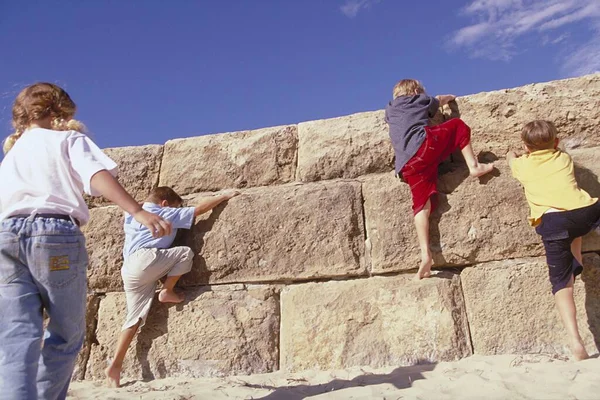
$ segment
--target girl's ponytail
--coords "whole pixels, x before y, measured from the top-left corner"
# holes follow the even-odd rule
[[[52,120],[52,129],[59,131],[67,131],[71,130],[76,131],[82,133],[87,133],[87,129],[85,125],[81,122],[77,120],[73,119],[66,120],[58,118]]]
[[[13,147],[17,140],[22,136],[23,132],[22,131],[18,131],[8,136],[3,142],[3,148],[4,154],[7,154],[9,150]]]

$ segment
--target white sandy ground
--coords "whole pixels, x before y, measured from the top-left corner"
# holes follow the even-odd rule
[[[542,355],[502,355],[498,356],[473,356],[459,361],[409,367],[394,367],[378,369],[366,368],[354,368],[336,371],[318,371],[314,370],[291,374],[280,371],[267,374],[221,378],[167,378],[148,382],[136,381],[125,381],[121,389],[107,389],[102,382],[75,382],[71,385],[67,399],[159,399],[163,400],[214,399],[379,399],[393,400],[398,399],[512,399],[558,400],[573,399],[600,399],[600,359],[594,358],[579,363]]]

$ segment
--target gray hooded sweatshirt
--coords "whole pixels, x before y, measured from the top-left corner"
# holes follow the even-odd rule
[[[424,141],[426,136],[425,128],[429,122],[429,118],[433,117],[439,108],[439,102],[435,97],[431,97],[424,93],[419,95],[407,96],[401,96],[389,102],[385,110],[385,119],[389,126],[389,133],[395,153],[395,170],[398,175],[404,166],[416,153]]]

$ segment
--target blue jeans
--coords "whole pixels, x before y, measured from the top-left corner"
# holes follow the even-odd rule
[[[70,221],[53,218],[9,218],[0,222],[0,399],[65,399],[76,359],[84,341],[88,258],[85,246],[85,239],[77,225]],[[48,315],[49,321],[43,338],[43,310]]]

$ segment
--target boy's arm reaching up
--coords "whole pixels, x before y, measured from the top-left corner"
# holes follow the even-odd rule
[[[227,190],[220,194],[210,197],[203,198],[195,208],[194,211],[194,216],[196,217],[202,214],[211,210],[223,202],[228,200],[240,194],[239,190]]]

